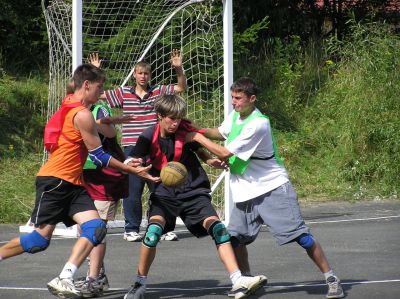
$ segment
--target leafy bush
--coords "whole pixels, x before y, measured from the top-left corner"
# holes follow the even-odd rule
[[[24,223],[29,219],[35,200],[35,176],[41,164],[41,157],[37,154],[29,154],[16,158],[6,158],[0,160],[0,166],[2,170],[0,173],[0,184],[3,186],[0,189],[0,223]]]
[[[397,197],[400,185],[400,167],[398,162],[400,158],[399,144],[400,132],[400,106],[398,96],[400,92],[399,77],[400,55],[400,37],[392,33],[387,25],[380,23],[371,23],[366,25],[352,24],[352,34],[342,41],[332,38],[327,42],[328,56],[341,58],[335,63],[329,59],[327,66],[331,74],[329,79],[316,95],[311,106],[305,110],[298,136],[301,144],[296,154],[304,159],[304,168],[310,171],[314,185],[308,192],[328,196],[353,198],[355,199],[373,197]],[[308,181],[303,177],[302,182]]]
[[[47,84],[43,82],[38,78],[30,78],[17,81],[13,78],[4,74],[0,76],[0,125],[2,129],[0,132],[0,157],[2,158],[18,156],[25,153],[35,151],[33,152],[41,151],[42,147],[43,128],[45,120],[47,101]]]

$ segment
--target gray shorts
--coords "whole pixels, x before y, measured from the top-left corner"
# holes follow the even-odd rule
[[[234,237],[242,244],[250,244],[255,240],[263,224],[266,224],[269,230],[279,245],[283,245],[292,241],[302,234],[310,232],[310,229],[306,226],[301,214],[299,205],[297,199],[297,195],[290,182],[288,182],[271,191],[256,198],[244,202],[236,203],[232,211],[228,227],[227,228],[232,237]]]

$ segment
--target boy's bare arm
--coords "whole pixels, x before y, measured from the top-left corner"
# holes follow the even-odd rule
[[[79,130],[81,134],[86,147],[90,151],[100,147],[101,145],[101,141],[97,132],[95,122],[92,114],[87,108],[78,112],[75,116],[74,120],[74,124],[75,128]],[[147,172],[151,169],[151,165],[144,167],[140,166],[136,167],[132,167],[125,164],[121,162],[114,158],[111,158],[107,166],[116,169],[120,171],[137,175],[149,181],[157,182],[161,179],[152,176]]]
[[[101,119],[98,119],[94,122],[96,122],[96,128],[98,132],[108,138],[113,138],[115,137],[117,133],[115,128],[112,123],[113,122],[108,123],[108,124],[101,121]]]
[[[180,51],[176,49],[173,49],[171,55],[171,66],[175,69],[177,76],[177,83],[174,87],[174,92],[180,93],[181,92],[185,91],[187,87],[186,77],[183,70],[182,57],[182,55]]]
[[[206,137],[210,139],[215,140],[224,141],[225,139],[223,135],[221,134],[217,128],[206,128],[204,133],[202,134]]]
[[[225,161],[234,154],[230,152],[229,151],[229,150],[222,146],[213,142],[202,134],[195,132],[191,132],[186,134],[186,142],[192,142],[194,141],[199,143],[209,151],[218,157],[220,160]]]
[[[226,169],[228,168],[228,164],[226,162],[216,158],[212,157],[208,151],[207,151],[203,148],[199,148],[196,152],[197,156],[205,163],[209,166],[212,167],[220,169]]]

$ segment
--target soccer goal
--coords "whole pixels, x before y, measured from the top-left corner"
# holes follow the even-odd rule
[[[217,1],[205,0],[116,0],[112,1],[96,0],[42,0],[42,6],[46,21],[49,41],[49,62],[50,67],[48,109],[47,114],[48,118],[57,110],[65,93],[66,83],[71,76],[74,69],[86,59],[90,53],[98,53],[103,60],[102,66],[107,76],[106,89],[133,84],[131,77],[135,63],[143,59],[152,65],[152,82],[168,84],[177,80],[169,62],[171,49],[180,49],[183,55],[184,68],[187,79],[188,88],[184,95],[188,105],[188,117],[201,127],[217,127],[229,111],[229,88],[232,82],[232,0]],[[223,220],[230,209],[226,202],[229,195],[224,190],[227,179],[221,172],[205,166],[213,186],[213,204]]]

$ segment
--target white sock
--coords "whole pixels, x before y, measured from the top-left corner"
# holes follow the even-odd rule
[[[0,256],[0,262],[1,262],[3,258]]]
[[[62,279],[66,278],[68,279],[72,279],[74,275],[77,270],[77,267],[73,264],[69,262],[67,262],[64,267],[59,276]]]
[[[148,276],[145,276],[137,275],[136,282],[140,283],[140,284],[145,286],[146,285],[147,277]]]
[[[323,273],[325,277],[325,280],[327,280],[327,278],[331,276],[335,276],[336,278],[336,276],[333,270],[332,269],[327,272]]]
[[[230,272],[230,277],[232,284],[235,284],[238,280],[239,279],[242,277],[242,274],[240,270],[239,269],[235,271],[231,273]]]

